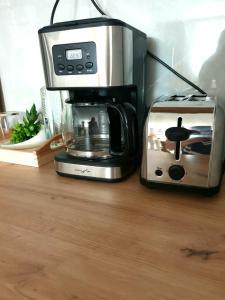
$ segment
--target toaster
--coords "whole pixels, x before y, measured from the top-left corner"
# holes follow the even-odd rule
[[[202,192],[210,195],[218,192],[223,172],[224,156],[224,147],[225,117],[224,108],[218,100],[205,96],[175,96],[160,98],[153,102],[150,108],[145,122],[143,138],[143,152],[141,170],[141,183],[149,187],[170,188],[179,188]]]

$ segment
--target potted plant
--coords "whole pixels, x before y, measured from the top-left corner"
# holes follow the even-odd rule
[[[27,110],[22,122],[18,122],[12,127],[12,131],[11,136],[9,141],[1,146],[5,148],[16,149],[20,149],[33,148],[38,146],[46,140],[44,128],[42,127],[40,119],[40,115],[37,111],[35,104],[33,104],[29,112],[28,110]]]

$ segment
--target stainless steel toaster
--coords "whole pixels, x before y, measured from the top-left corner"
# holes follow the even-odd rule
[[[150,187],[161,187],[184,188],[210,194],[216,193],[219,189],[223,171],[224,156],[225,114],[223,105],[217,100],[202,96],[174,96],[154,101],[150,109],[145,123],[143,139],[143,151],[141,171],[141,182]]]

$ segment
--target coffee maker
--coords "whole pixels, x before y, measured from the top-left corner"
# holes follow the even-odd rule
[[[102,17],[96,18],[58,23],[39,29],[39,36],[47,90],[69,90],[69,97],[65,103],[63,126],[63,137],[67,150],[61,153],[55,157],[56,170],[59,175],[107,181],[120,181],[126,177],[134,171],[140,158],[140,143],[142,135],[142,122],[145,113],[144,94],[144,83],[146,48],[146,34],[119,20]]]

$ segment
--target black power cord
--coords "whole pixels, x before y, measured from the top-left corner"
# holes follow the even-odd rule
[[[99,12],[101,15],[106,15],[106,14],[98,5],[95,1],[96,0],[91,0],[92,3]]]
[[[178,77],[184,81],[195,89],[199,91],[201,94],[206,95],[208,94],[195,84],[179,73],[158,57],[148,50],[147,49],[147,54],[152,58],[159,62],[161,64],[173,73]]]
[[[147,49],[147,53],[149,56],[157,61],[178,77],[191,86],[195,89],[199,91],[201,94],[206,95],[208,94],[195,84],[179,73],[158,57],[148,50]],[[56,1],[53,7],[51,17],[50,22],[51,26],[53,23],[55,12],[57,7],[60,0],[56,0]],[[101,15],[106,15],[104,12],[95,1],[96,0],[91,0],[92,3]]]
[[[60,0],[56,0],[52,10],[50,21],[50,25],[53,25],[54,21],[54,18],[55,12],[57,8],[58,4]],[[106,15],[104,12],[95,1],[96,0],[91,0],[92,3],[99,12],[101,15]]]
[[[206,95],[208,94],[199,87],[185,77],[179,73],[158,57],[152,53],[148,50],[147,49],[147,53],[149,56],[157,61],[178,77],[184,81],[195,89],[199,91],[201,94]],[[96,8],[102,15],[106,15],[99,7],[95,1],[93,0],[91,0],[91,1]]]
[[[56,9],[60,0],[56,0],[52,10],[50,21],[50,25],[53,25],[54,17]]]

